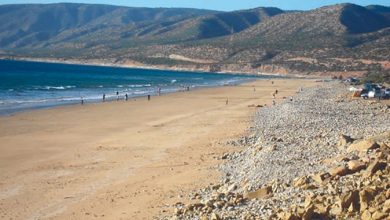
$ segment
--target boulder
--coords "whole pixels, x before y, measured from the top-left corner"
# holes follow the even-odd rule
[[[350,171],[351,172],[353,173],[358,172],[363,169],[366,168],[366,164],[364,162],[357,160],[352,160],[348,162],[347,166]]]
[[[383,208],[383,212],[386,213],[390,213],[390,199],[389,199],[385,201]]]
[[[373,175],[375,173],[380,170],[384,170],[386,168],[387,164],[386,162],[380,161],[377,159],[376,159],[370,163],[366,170],[366,174],[365,172],[364,177],[368,177]]]
[[[374,198],[375,197],[375,193],[372,189],[368,188],[364,188],[366,189],[362,189],[359,193],[360,209],[361,213],[362,212],[368,208],[370,203]]]
[[[379,145],[374,141],[370,139],[366,139],[368,140],[357,141],[359,142],[353,143],[348,147],[348,151],[350,152],[353,151],[366,152],[373,149],[379,148]]]
[[[353,207],[352,209],[354,210],[358,210],[359,204],[359,192],[356,190],[349,192],[345,194],[340,197],[341,205],[342,209],[345,210],[351,209],[350,206],[352,205]]]
[[[371,213],[367,210],[365,210],[361,215],[361,220],[372,220]]]
[[[379,211],[375,211],[372,215],[372,219],[377,220],[387,219],[385,218],[389,216],[389,215],[390,214]]]
[[[347,168],[344,166],[338,166],[340,167],[336,167],[329,170],[329,173],[332,177],[337,176],[343,176],[348,174],[349,172],[348,168]]]
[[[247,199],[257,199],[266,198],[272,196],[272,187],[270,186],[266,186],[266,187],[258,189],[258,190],[251,192],[245,193],[244,196]]]

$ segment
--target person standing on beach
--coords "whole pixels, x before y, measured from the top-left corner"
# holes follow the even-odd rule
[[[81,105],[85,104],[84,103],[84,99],[82,95],[81,97]]]
[[[105,102],[106,95],[104,93],[103,95],[103,99],[102,97],[103,102]]]
[[[158,90],[158,96],[162,95],[161,94],[161,87],[159,87]]]
[[[150,95],[147,96],[148,100],[149,102],[151,98],[151,96]]]
[[[126,92],[125,96],[125,100],[128,101],[128,94]]]

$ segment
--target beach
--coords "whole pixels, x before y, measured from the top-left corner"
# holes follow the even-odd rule
[[[172,212],[171,204],[179,201],[186,202],[186,195],[193,190],[208,186],[220,178],[219,173],[214,167],[221,162],[219,158],[226,152],[236,150],[224,144],[230,139],[244,135],[251,122],[250,118],[256,110],[257,105],[272,105],[272,93],[278,88],[279,94],[275,102],[281,102],[283,97],[288,97],[295,94],[299,87],[310,87],[317,84],[314,80],[296,79],[277,79],[272,85],[271,80],[260,80],[236,86],[229,86],[174,93],[161,96],[152,96],[149,102],[146,97],[112,102],[67,106],[21,113],[0,117],[0,215],[2,219],[88,219],[96,218],[111,219],[150,219],[163,216]]]

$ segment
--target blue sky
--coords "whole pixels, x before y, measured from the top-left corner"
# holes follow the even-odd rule
[[[0,4],[30,3],[49,3],[68,2],[91,3],[107,4],[128,6],[141,7],[177,7],[198,8],[219,10],[224,11],[228,11],[241,9],[245,9],[263,6],[269,6],[278,7],[282,9],[290,10],[295,9],[306,10],[332,4],[342,3],[347,1],[333,0],[114,0],[110,1],[106,0],[66,0],[62,1],[48,0],[0,0]],[[376,4],[390,6],[390,0],[351,0],[346,2],[362,5]]]

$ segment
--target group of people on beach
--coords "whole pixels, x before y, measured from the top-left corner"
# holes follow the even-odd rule
[[[120,92],[118,91],[115,92],[116,98],[116,99],[118,102],[121,98]],[[161,97],[162,91],[161,87],[158,87],[156,93],[159,97],[160,95]],[[126,101],[130,100],[129,99],[129,97],[128,93],[126,93],[123,95],[123,99]],[[106,102],[107,101],[107,97],[105,93],[103,93],[102,96],[102,102]],[[188,86],[186,87],[181,87],[185,89],[182,90],[182,89],[179,91],[189,91],[190,89],[190,87]],[[82,105],[86,102],[85,101],[83,96],[82,95],[80,100]],[[151,99],[151,95],[149,94],[146,96],[148,101],[152,100]]]

